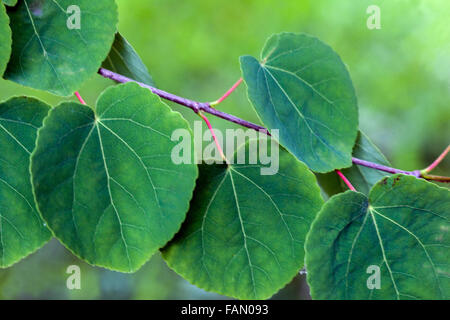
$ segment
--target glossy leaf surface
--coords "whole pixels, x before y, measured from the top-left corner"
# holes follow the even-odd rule
[[[275,175],[261,175],[260,169],[265,166],[259,162],[253,165],[226,164],[200,165],[200,175],[187,219],[181,230],[163,251],[163,256],[171,268],[195,285],[206,290],[242,299],[265,299],[270,297],[287,284],[303,266],[304,258],[304,241],[311,222],[322,205],[323,201],[314,176],[307,167],[286,151],[280,149],[279,170]]]
[[[95,74],[110,50],[114,37],[118,20],[117,13],[117,8],[114,0],[80,0],[75,2],[71,0],[54,0],[50,1],[32,0],[22,0],[14,8],[7,8],[11,23],[13,41],[11,58],[5,74],[5,78],[36,89],[45,90],[60,95],[67,96],[78,90],[82,83]]]
[[[35,99],[21,97],[8,100],[0,103],[0,244],[0,267],[7,267],[17,262],[42,246],[50,239],[51,235],[35,207],[29,170],[30,160],[30,155],[35,146],[37,130],[51,107]]]
[[[38,134],[37,148],[32,157],[31,167],[36,198],[40,211],[57,238],[78,256],[92,264],[124,272],[135,272],[157,250],[166,244],[178,230],[186,215],[197,175],[197,166],[193,164],[176,165],[171,159],[171,150],[177,143],[171,140],[171,132],[176,128],[188,130],[188,124],[179,113],[173,112],[155,95],[134,83],[129,83],[107,89],[99,98],[95,112],[88,107],[75,103],[63,103],[52,110]]]
[[[244,79],[248,87],[248,96],[261,120],[269,130],[279,129],[279,142],[313,171],[322,173],[351,166],[351,156],[358,129],[358,112],[356,98],[352,82],[344,64],[336,53],[327,45],[316,38],[304,34],[280,33],[269,38],[261,54],[260,61],[250,56],[241,57],[241,66]]]
[[[449,190],[411,176],[396,175],[384,178],[373,187],[368,197],[363,194],[349,191],[335,196],[326,203],[314,222],[308,235],[306,243],[306,262],[312,297],[316,299],[446,299],[450,298],[449,259],[450,235],[450,194]]]

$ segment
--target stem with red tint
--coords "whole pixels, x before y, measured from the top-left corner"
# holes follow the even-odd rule
[[[215,134],[210,122],[209,121],[205,115],[200,111],[199,110],[198,114],[204,121],[206,124],[209,130],[210,131],[217,148],[222,158],[225,162],[225,163],[229,163],[228,162],[226,158]]]
[[[214,107],[224,101],[243,81],[243,78],[240,78],[223,96],[214,102],[210,103],[210,106],[213,107]]]
[[[77,90],[75,93],[75,95],[82,104],[86,105],[86,103],[81,96]]]
[[[340,170],[335,170],[338,175],[348,187],[351,190],[356,192],[357,191],[350,182],[344,175]]]
[[[423,170],[420,172],[424,175],[430,172],[436,167],[440,164],[445,157],[450,151],[450,144],[433,163]]]

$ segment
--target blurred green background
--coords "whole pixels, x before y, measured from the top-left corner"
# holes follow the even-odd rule
[[[304,32],[314,35],[331,45],[339,54],[348,67],[358,95],[360,111],[360,126],[382,150],[395,167],[410,170],[424,168],[450,143],[450,28],[449,23],[450,1],[446,0],[256,0],[117,0],[119,8],[119,30],[135,48],[149,69],[158,87],[173,93],[200,101],[212,101],[218,98],[240,77],[239,56],[246,54],[258,56],[267,37],[281,31]],[[133,276],[91,267],[75,258],[54,239],[42,249],[9,269],[0,270],[0,299],[24,298],[139,299],[214,299],[220,296],[197,289],[169,270],[158,254]],[[246,97],[245,86],[241,86],[227,101],[220,105],[221,110],[254,122],[258,120]],[[11,82],[0,80],[0,100],[16,95],[36,96],[53,105],[67,99],[23,87]],[[79,90],[85,100],[92,106],[103,89],[114,83],[95,75]],[[293,299],[308,298],[303,276],[299,276],[288,286],[277,294],[274,298]],[[74,263],[81,267],[82,290],[71,290],[66,289],[66,267]],[[377,4],[381,9],[381,30],[369,30],[366,25],[368,5]],[[231,128],[235,125],[210,116],[214,126],[221,129]],[[193,112],[171,104],[190,121],[197,119]],[[450,161],[446,160],[434,173],[450,174]]]

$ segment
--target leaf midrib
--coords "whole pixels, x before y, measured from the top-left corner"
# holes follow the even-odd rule
[[[16,138],[16,137],[0,123],[0,129],[4,130],[8,136],[10,136],[14,141],[17,144],[29,155],[32,153]],[[0,119],[0,120],[4,120],[2,119]]]
[[[133,246],[128,245],[124,233],[123,226],[128,224],[123,223],[112,196],[110,181],[115,179],[110,176],[108,167],[106,161],[106,157],[104,151],[100,125],[113,135],[117,139],[127,147],[130,151],[138,160],[145,171],[154,192],[156,202],[158,206],[160,214],[164,214],[157,194],[157,190],[151,178],[147,168],[141,157],[137,153],[126,141],[104,123],[101,121],[129,121],[145,129],[153,132],[170,139],[170,137],[155,129],[149,126],[144,125],[130,119],[120,118],[96,118],[96,119],[76,129],[83,128],[87,126],[92,126],[82,144],[77,156],[74,169],[74,172],[72,176],[73,182],[72,186],[73,190],[72,218],[76,233],[79,234],[74,212],[76,197],[75,192],[76,188],[75,184],[79,161],[85,149],[85,147],[91,138],[94,130],[97,130],[101,154],[103,163],[107,177],[107,187],[111,205],[116,215],[120,228],[121,238],[126,250],[130,272],[132,269],[132,265],[129,253],[129,248],[133,248],[139,251],[139,249]],[[145,211],[132,194],[132,198],[141,210]],[[98,226],[103,215],[99,219],[94,236],[96,235]],[[125,188],[117,182],[116,182],[121,188]],[[124,192],[130,193],[126,188]],[[130,225],[130,227],[136,227],[138,226]]]
[[[335,103],[329,99],[323,94],[317,90],[314,86],[304,79],[298,75],[288,70],[270,65],[261,66],[266,69],[269,74],[273,74],[267,69],[271,69],[283,72],[292,76],[299,80],[305,84],[315,93],[331,106]]]
[[[411,231],[397,222],[384,215],[377,211],[375,207],[372,207],[372,211],[376,213],[378,215],[400,228],[414,238],[416,241],[421,247],[425,253],[429,262],[432,267],[434,276],[438,285],[440,293],[442,298],[444,298],[443,292],[440,283],[435,264],[434,263],[426,247],[423,243],[418,236],[417,236]]]
[[[430,256],[425,246],[421,240],[412,232],[397,222],[387,217],[376,210],[376,209],[381,207],[375,207],[369,206],[366,213],[362,224],[360,228],[353,239],[352,246],[349,253],[347,264],[347,269],[345,277],[346,281],[346,290],[348,287],[348,283],[349,267],[351,263],[351,259],[353,250],[365,225],[368,216],[371,216],[378,240],[378,243],[382,252],[383,260],[388,270],[389,275],[395,291],[397,296],[397,300],[399,300],[401,295],[409,296],[400,292],[395,281],[393,273],[395,273],[391,269],[388,261],[379,229],[375,218],[375,214],[381,217],[406,232],[416,240],[424,251],[427,258],[433,270],[433,274],[436,280],[440,293],[441,297],[444,298],[444,296],[435,265]],[[412,207],[404,205],[394,206],[395,207],[404,207],[421,210],[421,209]],[[436,215],[442,218],[446,218],[439,215]]]
[[[248,249],[247,244],[247,240],[243,220],[241,215],[239,203],[235,187],[234,181],[230,170],[229,173],[230,179],[232,186],[233,192],[238,215],[240,221],[241,229],[243,236],[244,246],[248,260],[250,269],[252,282],[254,296],[256,299],[257,295],[256,290],[256,285],[254,275],[253,267]]]
[[[223,174],[223,176],[217,185],[205,209],[202,220],[201,227],[189,234],[188,238],[198,232],[201,232],[202,252],[201,261],[203,267],[210,278],[209,271],[204,264],[203,260],[206,254],[205,250],[204,235],[204,228],[210,208],[226,179],[229,177],[233,191],[233,196],[243,238],[243,244],[237,252],[233,256],[227,265],[227,267],[244,248],[245,250],[251,275],[253,293],[257,298],[256,285],[256,281],[253,269],[258,269],[266,275],[271,282],[272,280],[269,274],[263,269],[253,264],[247,244],[247,239],[255,242],[269,252],[274,258],[281,271],[282,267],[274,251],[264,243],[248,235],[245,229],[245,225],[240,208],[238,195],[233,176],[233,172],[256,186],[271,202],[279,214],[290,236],[292,245],[294,246],[294,242],[299,242],[294,239],[291,231],[287,223],[284,219],[283,214],[273,200],[270,195],[251,179],[234,168],[230,165]],[[294,216],[297,218],[303,218],[301,217]]]
[[[108,167],[106,163],[106,158],[104,153],[103,144],[99,127],[96,123],[95,126],[97,130],[97,131],[99,139],[101,152],[106,175],[107,175],[107,187],[110,199],[111,204],[113,208],[119,223],[121,238],[123,242],[125,249],[127,257],[130,272],[132,269],[131,265],[131,261],[128,249],[128,245],[124,236],[122,222],[119,214],[114,202],[112,195],[110,183],[110,177]]]
[[[57,79],[62,86],[65,91],[67,91],[67,88],[65,84],[60,77],[58,73],[51,62],[47,51],[38,32],[32,16],[28,5],[27,0],[23,0],[26,7],[27,13],[28,15],[33,28],[34,34],[37,38],[43,51],[43,54],[45,59],[50,66],[54,73]]]
[[[261,69],[268,73],[287,99],[288,99],[289,103],[296,112],[304,122],[312,135],[316,137],[322,144],[339,157],[344,160],[346,160],[346,158],[341,151],[337,150],[330,145],[312,129],[306,118],[297,106],[275,77],[265,66],[259,64]],[[317,161],[324,162],[317,155],[311,145],[311,150]],[[278,119],[280,120],[276,110],[274,102],[271,99],[271,103],[276,114]],[[266,85],[268,92],[270,92],[270,88],[268,84],[266,78]],[[281,69],[281,70],[285,71],[287,70]]]

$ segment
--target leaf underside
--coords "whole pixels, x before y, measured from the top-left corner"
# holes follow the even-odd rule
[[[316,299],[450,299],[450,273],[448,249],[450,246],[449,225],[450,211],[450,191],[428,182],[404,175],[394,175],[382,179],[373,188],[367,198],[364,194],[349,191],[332,197],[324,206],[313,223],[306,242],[306,262],[312,297]],[[372,274],[368,268],[380,267],[380,288],[369,289],[368,283]]]
[[[290,281],[303,266],[304,254],[304,240],[311,222],[323,203],[314,175],[301,163],[286,151],[280,149],[279,171],[274,175],[261,175],[260,170],[264,166],[260,163],[252,165],[239,164],[225,165],[200,165],[200,174],[187,218],[181,230],[163,251],[163,257],[171,268],[195,285],[206,290],[242,299],[262,299],[269,298]]]
[[[265,126],[271,131],[279,129],[279,142],[313,171],[322,173],[351,166],[351,156],[358,129],[358,113],[355,92],[349,75],[339,56],[327,45],[316,38],[304,34],[283,33],[272,36],[267,42],[261,54],[261,62],[250,56],[241,57],[241,66],[244,79],[248,87],[248,97]]]
[[[11,22],[13,43],[12,44],[12,55],[5,74],[5,78],[33,88],[44,90],[60,95],[67,96],[78,90],[82,83],[95,74],[108,53],[113,42],[118,19],[117,14],[117,7],[114,0],[79,0],[75,4],[80,8],[80,29],[69,29],[67,25],[73,26],[75,22],[74,17],[74,12],[66,10],[75,3],[71,0],[54,0],[50,1],[32,0],[22,0],[13,8],[8,8],[8,12]]]
[[[0,224],[0,267],[7,267],[17,262],[42,246],[50,239],[51,235],[35,207],[32,191],[31,180],[29,171],[30,155],[35,146],[36,134],[50,108],[45,104],[35,99],[27,98],[13,98],[5,102],[0,103]]]
[[[368,195],[371,188],[382,178],[389,175],[388,173],[357,165],[352,165],[352,167],[342,170],[342,172],[351,182],[355,189],[364,194]],[[387,166],[391,165],[382,153],[364,133],[360,131],[355,145],[353,151],[353,156],[360,159]],[[348,190],[348,188],[338,176],[335,172],[324,174],[316,174],[319,184],[326,194],[330,197],[334,195]]]
[[[152,86],[154,86],[153,80],[149,73],[147,68],[139,56],[134,49],[120,33],[116,33],[115,39],[110,52],[102,65],[102,67],[120,74],[136,81]]]
[[[197,166],[193,164],[175,165],[171,160],[171,150],[175,145],[170,136],[173,128],[189,130],[187,122],[177,113],[172,111],[155,95],[134,83],[129,83],[107,89],[99,98],[95,112],[86,106],[75,103],[63,103],[51,111],[38,135],[37,149],[33,154],[31,168],[36,199],[39,208],[50,229],[73,253],[92,264],[124,272],[134,272],[146,262],[152,254],[167,243],[178,230],[186,215],[197,175]]]

